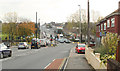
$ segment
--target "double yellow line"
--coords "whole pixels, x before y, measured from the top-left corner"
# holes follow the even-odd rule
[[[58,68],[58,70],[56,71],[60,71],[62,68],[65,62],[66,58],[64,58],[64,59]]]

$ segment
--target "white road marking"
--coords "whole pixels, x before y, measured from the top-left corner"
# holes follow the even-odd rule
[[[10,57],[6,58],[0,59],[0,61],[5,61],[11,59],[13,57]]]
[[[46,69],[51,63],[55,61],[55,58],[52,62],[47,65],[44,69]]]

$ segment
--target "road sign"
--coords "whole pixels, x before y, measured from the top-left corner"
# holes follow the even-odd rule
[[[102,36],[102,32],[100,32],[100,36]]]

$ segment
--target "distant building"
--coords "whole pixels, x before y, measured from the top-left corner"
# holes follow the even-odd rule
[[[96,35],[98,38],[98,40],[101,40],[102,36],[105,36],[107,32],[118,33],[116,34],[120,35],[120,1],[119,4],[118,9],[107,16],[101,20],[100,21],[96,26],[97,26],[96,29],[97,30]]]

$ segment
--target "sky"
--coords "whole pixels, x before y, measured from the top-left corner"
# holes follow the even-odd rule
[[[15,12],[17,13],[19,17],[23,17],[28,18],[34,22],[35,22],[35,17],[36,19],[35,15],[37,11],[38,15],[38,19],[40,19],[40,23],[43,24],[46,22],[47,23],[52,22],[50,21],[59,22],[65,22],[67,21],[69,16],[74,13],[78,10],[79,10],[78,4],[79,5],[81,6],[81,9],[86,9],[87,11],[87,0],[0,0],[0,19],[3,19],[5,13],[11,12]],[[99,12],[101,16],[105,17],[106,16],[108,15],[117,9],[118,9],[118,3],[120,0],[90,0],[90,10],[94,10]]]

